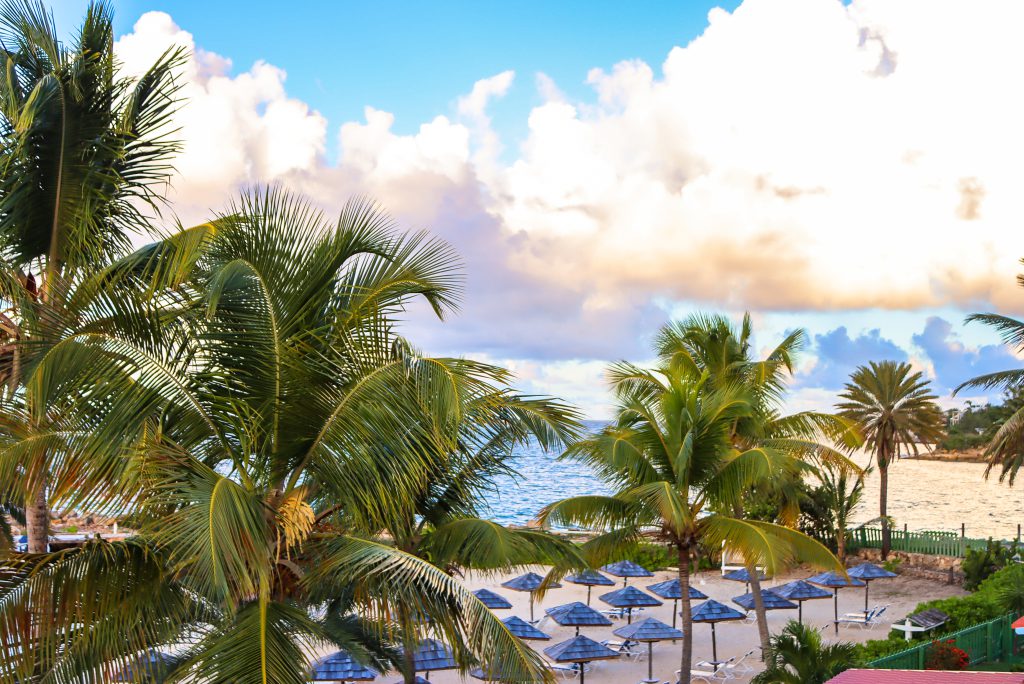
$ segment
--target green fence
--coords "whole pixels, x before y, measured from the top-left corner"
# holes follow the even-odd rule
[[[972,665],[984,662],[995,662],[1003,660],[1012,654],[1013,634],[1010,626],[1014,619],[1010,614],[987,622],[978,624],[939,638],[944,641],[953,640],[956,646],[968,654]],[[895,669],[920,670],[924,668],[931,642],[929,641],[909,649],[869,662],[868,667],[876,669]]]
[[[901,529],[891,529],[891,549],[916,553],[961,557],[965,555],[967,549],[985,549],[989,540],[964,537],[955,532],[937,531],[905,531]],[[853,544],[860,547],[881,548],[882,530],[876,527],[860,527],[849,531]]]

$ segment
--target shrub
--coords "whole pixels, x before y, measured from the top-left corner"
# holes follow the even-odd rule
[[[972,591],[976,589],[982,581],[1012,562],[1012,558],[1018,551],[1018,546],[1016,542],[1006,546],[989,538],[985,549],[968,549],[964,559],[961,565],[961,569],[965,576],[964,587]]]
[[[959,670],[964,670],[970,665],[970,657],[966,652],[956,646],[954,640],[939,641],[935,640],[926,654],[925,670],[940,670],[944,671]]]
[[[1017,595],[1024,582],[1024,565],[1014,563],[996,572],[980,583],[974,593],[965,596],[934,600],[919,604],[910,612],[914,613],[933,608],[940,610],[949,615],[950,619],[943,628],[944,635],[1003,616],[1013,609],[1007,605],[1008,598]],[[888,638],[868,641],[857,647],[857,663],[863,665],[880,658],[906,649],[916,644],[907,642],[901,632],[890,632]],[[932,634],[928,638],[942,637],[942,634]],[[920,642],[925,636],[915,636],[915,640]]]
[[[76,534],[78,531],[78,527],[74,525],[71,525],[66,527],[64,531],[69,534]]]

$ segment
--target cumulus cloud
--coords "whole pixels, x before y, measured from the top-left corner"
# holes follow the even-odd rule
[[[552,364],[643,355],[643,338],[665,317],[655,302],[687,302],[700,307],[794,312],[882,308],[905,310],[955,306],[1021,312],[1024,302],[1012,279],[1024,246],[1018,218],[1024,214],[1024,137],[1018,133],[1024,105],[1013,87],[1024,52],[1016,31],[1024,19],[1024,4],[1010,0],[981,3],[866,0],[746,0],[736,11],[712,10],[704,33],[656,66],[633,60],[585,75],[594,96],[574,102],[544,73],[534,76],[543,103],[529,113],[527,135],[509,162],[499,155],[503,143],[488,113],[516,82],[512,71],[482,76],[462,97],[452,92],[455,114],[426,120],[411,135],[394,132],[394,114],[368,107],[362,121],[336,122],[336,142],[323,116],[286,92],[286,71],[261,61],[238,71],[229,59],[206,51],[166,13],[147,12],[115,47],[127,70],[139,72],[172,44],[192,52],[183,74],[187,103],[178,118],[185,145],[171,199],[186,223],[223,206],[238,186],[274,181],[307,193],[330,210],[358,192],[375,197],[407,225],[428,227],[451,240],[466,261],[469,282],[464,313],[441,330],[410,314],[430,346],[508,360],[543,359]],[[839,327],[816,337],[816,360],[801,376],[802,387],[837,387],[855,364],[870,358],[910,358],[878,330],[856,334]],[[969,361],[957,360],[957,339],[934,324],[915,340],[941,381],[997,360],[995,352],[963,349]],[[328,164],[324,152],[335,143],[342,150],[337,164]]]
[[[797,374],[798,385],[833,390],[841,388],[855,368],[870,361],[892,360],[897,361],[908,361],[909,354],[895,342],[883,336],[879,329],[873,329],[851,337],[845,325],[824,333],[814,335],[809,367]]]
[[[972,347],[965,345],[954,331],[951,323],[939,317],[929,317],[922,332],[913,336],[912,340],[923,352],[929,363],[931,374],[938,389],[944,392],[948,392],[971,378],[990,373],[1019,367],[1020,362],[1005,345],[995,344]]]

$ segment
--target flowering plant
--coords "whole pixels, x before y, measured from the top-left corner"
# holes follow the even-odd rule
[[[943,641],[933,641],[926,657],[925,670],[964,670],[970,665],[970,656],[963,650],[957,647],[953,639]]]

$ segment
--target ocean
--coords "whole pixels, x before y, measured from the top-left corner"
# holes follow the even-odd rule
[[[985,464],[912,460],[906,459],[893,464],[889,471],[888,511],[896,526],[902,528],[905,523],[910,530],[943,530],[959,532],[963,522],[967,537],[1012,539],[1017,535],[1017,524],[1024,524],[1024,474],[1019,485],[1011,487],[995,478],[984,479]],[[573,462],[559,461],[557,452],[547,452],[536,443],[516,449],[514,464],[520,474],[519,478],[503,478],[497,482],[497,491],[489,501],[491,518],[503,524],[526,525],[545,505],[570,496],[608,494],[608,490],[588,467]],[[865,522],[877,516],[879,485],[878,474],[875,470],[868,477],[862,502],[853,518],[855,523]],[[854,459],[863,466],[868,460],[866,454],[860,454]],[[591,422],[587,426],[597,430],[603,423]]]

